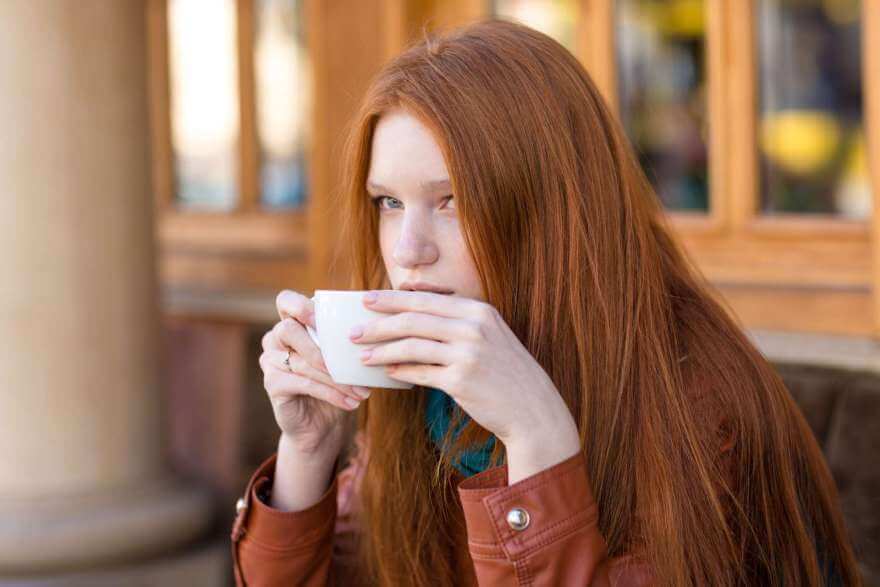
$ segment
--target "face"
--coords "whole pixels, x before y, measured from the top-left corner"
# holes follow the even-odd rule
[[[371,148],[371,160],[367,184],[367,191],[378,213],[380,246],[386,272],[394,289],[410,289],[407,284],[428,284],[456,296],[485,300],[477,272],[461,231],[455,197],[451,189],[450,179],[441,150],[428,129],[413,116],[401,109],[384,113],[376,125]]]

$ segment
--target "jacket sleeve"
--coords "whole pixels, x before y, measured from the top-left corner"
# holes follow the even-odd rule
[[[286,512],[272,508],[259,499],[257,494],[267,486],[271,489],[275,468],[277,453],[264,461],[251,477],[244,495],[237,505],[238,512],[232,530],[231,538],[233,569],[237,587],[253,587],[287,585],[314,587],[348,584],[347,577],[352,577],[354,556],[359,530],[355,521],[353,492],[362,472],[363,459],[356,456],[334,478],[330,486],[318,502],[304,511]]]
[[[480,586],[509,585],[548,586],[553,585],[648,585],[653,583],[650,569],[633,557],[608,558],[605,540],[597,528],[598,511],[588,480],[585,454],[580,453],[508,487],[506,466],[492,468],[462,481],[457,488],[464,513],[468,537],[468,547]]]
[[[485,587],[500,585],[527,585],[531,587],[558,585],[577,585],[638,587],[657,584],[651,565],[635,554],[608,558],[606,543],[597,526],[598,509],[590,486],[585,453],[579,453],[508,487],[506,466],[492,468],[464,480],[457,487],[464,513],[470,553],[479,585]],[[727,485],[731,487],[735,436],[722,425],[719,429],[719,464]]]

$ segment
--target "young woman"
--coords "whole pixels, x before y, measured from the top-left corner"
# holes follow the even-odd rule
[[[311,303],[301,294],[284,290],[276,300],[281,321],[262,339],[264,380],[281,433],[278,451],[253,474],[231,535],[238,585],[807,585],[860,583],[828,470],[813,436],[779,377],[723,309],[671,236],[660,205],[622,133],[581,64],[557,42],[533,30],[504,21],[485,21],[418,43],[389,63],[372,82],[352,129],[346,152],[345,234],[352,247],[353,289],[387,291],[364,303],[386,315],[351,334],[373,352],[365,364],[384,365],[392,377],[417,384],[412,390],[370,390],[334,384],[302,324],[313,323]],[[344,460],[348,416],[359,404],[354,453]]]

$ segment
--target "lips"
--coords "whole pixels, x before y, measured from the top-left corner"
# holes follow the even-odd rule
[[[400,288],[404,291],[424,291],[433,293],[437,293],[443,295],[450,295],[454,292],[437,290],[423,289],[422,289]]]
[[[401,284],[399,289],[407,291],[426,291],[446,295],[451,295],[453,291],[438,285],[425,283],[417,283],[405,282]]]

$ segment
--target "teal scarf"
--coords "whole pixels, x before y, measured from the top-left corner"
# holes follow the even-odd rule
[[[431,439],[437,448],[442,450],[442,440],[450,424],[453,410],[460,410],[454,400],[447,394],[441,390],[427,387],[428,394],[426,409],[426,422]],[[461,458],[453,462],[453,466],[467,478],[486,469],[490,466],[490,456],[495,444],[495,438],[493,434],[483,446],[473,450],[466,451]],[[470,419],[468,415],[463,413],[463,419],[454,434],[455,439],[464,426]]]

